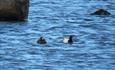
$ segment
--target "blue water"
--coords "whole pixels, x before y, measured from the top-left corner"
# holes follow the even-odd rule
[[[30,6],[29,17],[27,22],[0,22],[0,70],[115,70],[115,0],[30,0]],[[98,8],[102,8],[107,10],[108,11],[113,15],[110,16],[96,16],[88,15],[93,12]],[[63,37],[66,35],[74,35],[74,42],[72,45],[66,44],[63,43]],[[36,43],[37,39],[41,36],[44,36],[48,43],[45,45],[40,45]]]

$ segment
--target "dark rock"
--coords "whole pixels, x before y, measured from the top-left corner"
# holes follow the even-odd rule
[[[20,20],[18,21],[22,20],[22,21],[26,19],[27,19],[28,15],[29,4],[29,0],[0,0],[0,20],[4,21],[9,20]]]
[[[99,9],[95,12],[90,14],[93,15],[110,15],[112,14],[107,11],[103,9]]]

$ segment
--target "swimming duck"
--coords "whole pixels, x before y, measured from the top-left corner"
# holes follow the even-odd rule
[[[69,37],[64,37],[64,38],[63,42],[66,43],[72,44],[73,42],[72,38],[74,37],[72,36],[67,36]]]
[[[47,43],[46,40],[42,37],[40,37],[37,42],[39,44],[46,44]]]
[[[107,11],[103,9],[99,9],[93,13],[90,14],[93,15],[110,15],[112,14]]]

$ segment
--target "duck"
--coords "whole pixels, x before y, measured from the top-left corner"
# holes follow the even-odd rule
[[[45,39],[42,37],[40,37],[37,41],[38,44],[46,44],[47,43]]]
[[[68,44],[72,44],[73,43],[73,39],[71,38],[73,38],[72,34],[71,36],[65,37],[64,36],[63,42],[67,44],[68,42]]]
[[[90,14],[93,15],[110,15],[112,14],[107,11],[103,9],[99,9],[93,13]]]

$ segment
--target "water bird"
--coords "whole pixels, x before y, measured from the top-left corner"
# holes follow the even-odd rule
[[[112,14],[107,11],[103,9],[99,9],[93,13],[90,14],[93,15],[110,15]]]
[[[73,36],[71,35],[67,37],[64,37],[63,42],[67,44],[67,43],[72,44],[73,42],[73,38],[72,40]]]
[[[38,44],[46,44],[47,43],[45,39],[42,37],[40,37],[37,41]]]

